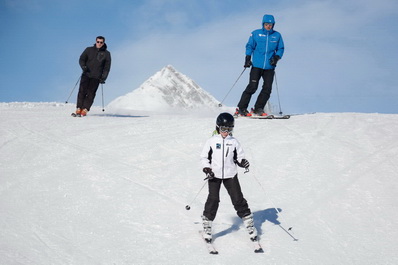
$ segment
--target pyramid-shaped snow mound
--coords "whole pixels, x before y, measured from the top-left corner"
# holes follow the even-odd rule
[[[155,74],[143,83],[140,87],[125,95],[117,98],[111,102],[108,106],[114,109],[139,110],[149,111],[167,109],[180,109],[217,108],[219,102],[212,96],[198,85],[191,79],[185,75],[177,71],[170,65],[168,65]]]

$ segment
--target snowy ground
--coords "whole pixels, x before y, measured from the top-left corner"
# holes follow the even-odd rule
[[[255,254],[240,221],[235,214],[225,190],[223,190],[219,212],[214,224],[215,243],[220,255],[209,255],[198,233],[201,213],[206,196],[206,188],[192,201],[204,183],[199,162],[199,152],[213,129],[217,113],[202,115],[189,114],[172,116],[151,114],[114,115],[96,108],[86,118],[73,118],[69,116],[75,106],[55,103],[0,103],[0,264],[179,264],[398,264],[396,249],[398,241],[397,223],[398,217],[397,181],[398,163],[398,115],[346,113],[331,113],[293,116],[290,120],[257,120],[237,119],[234,134],[241,142],[252,165],[249,173],[239,175],[243,191],[254,214],[256,227],[260,232],[265,254]],[[184,209],[188,203],[191,207],[190,212]]]

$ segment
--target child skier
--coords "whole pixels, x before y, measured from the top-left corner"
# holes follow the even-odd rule
[[[219,205],[219,195],[221,182],[227,190],[238,216],[242,219],[252,241],[257,241],[257,231],[253,224],[253,216],[246,200],[243,196],[237,175],[237,166],[248,169],[250,165],[246,158],[243,150],[237,139],[232,136],[232,132],[234,127],[234,117],[228,113],[222,113],[217,117],[216,124],[216,132],[206,143],[201,153],[201,162],[203,167],[203,171],[206,175],[206,179],[208,179],[208,186],[209,192],[202,216],[203,224],[203,236],[207,242],[212,242],[212,222],[215,218]]]

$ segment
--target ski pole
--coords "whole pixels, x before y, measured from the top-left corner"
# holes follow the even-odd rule
[[[240,78],[243,74],[246,69],[246,66],[239,76],[235,82],[229,90],[228,92],[223,99],[219,104],[219,107],[222,107],[222,104],[229,94]]]
[[[256,181],[262,190],[265,195],[267,200],[271,203],[272,206],[276,211],[278,215],[283,221],[285,223],[287,223],[284,219],[280,213],[280,211],[275,206],[275,205],[270,198],[264,188],[261,183],[255,175],[256,174],[252,174],[253,177]],[[290,227],[286,230],[280,223],[279,225],[286,233],[292,237],[294,241],[299,241],[294,236],[289,233],[293,228],[294,227]],[[245,173],[249,172],[248,169]]]
[[[254,174],[253,175],[253,176],[256,181],[259,185],[263,191],[263,192],[267,198],[267,200],[271,203],[273,208],[275,209],[278,214],[280,214],[280,211],[275,206],[275,205],[270,198],[260,182]],[[289,231],[293,229],[293,227],[289,227],[288,230]],[[284,219],[283,221],[286,223],[286,222]],[[281,215],[280,217],[282,217]]]
[[[186,210],[190,210],[190,205],[191,204],[195,201],[197,197],[200,193],[208,181],[208,179],[204,179],[206,180],[200,189],[197,193],[193,200],[192,199],[191,203],[187,205],[185,207]]]
[[[257,178],[253,175],[253,176],[263,191],[268,201],[270,201],[270,202],[272,206],[276,211],[278,215],[283,221],[285,223],[287,223],[284,219],[280,213],[280,211],[276,208],[274,203],[272,202],[270,198],[265,191],[265,190]],[[297,237],[296,239],[291,233],[288,232],[290,231],[294,228],[292,227],[290,227],[286,230],[279,222],[279,227],[281,227],[289,236],[293,238],[294,241],[298,241]]]
[[[80,75],[75,85],[70,93],[70,94],[66,101],[64,102],[67,104],[71,96],[77,85],[81,78],[81,75]]]
[[[282,115],[283,113],[281,107],[279,92],[278,86],[277,82],[276,71],[274,72],[275,82],[277,92],[279,107],[279,114]]]
[[[103,84],[101,84],[102,96],[102,111],[104,112],[105,111],[104,108],[104,97],[103,88]]]

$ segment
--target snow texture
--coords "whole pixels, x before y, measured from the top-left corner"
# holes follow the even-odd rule
[[[218,113],[166,115],[155,114],[145,115],[133,111],[128,115],[116,114],[95,106],[86,118],[71,118],[74,105],[57,103],[22,103],[0,103],[0,264],[79,264],[92,265],[105,264],[282,264],[398,264],[397,246],[398,232],[394,229],[398,219],[397,179],[398,165],[398,115],[349,113],[323,113],[293,116],[288,120],[259,120],[237,119],[234,134],[241,142],[251,163],[250,172],[246,174],[240,169],[239,176],[243,192],[250,205],[265,253],[255,254],[242,222],[236,215],[224,188],[222,188],[220,208],[214,223],[214,243],[220,255],[210,255],[198,233],[201,228],[201,216],[207,193],[207,187],[200,191],[204,183],[199,161],[199,154],[204,143],[211,134]],[[184,210],[187,204],[191,206],[191,211]]]

